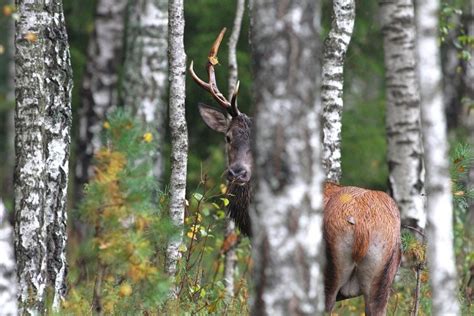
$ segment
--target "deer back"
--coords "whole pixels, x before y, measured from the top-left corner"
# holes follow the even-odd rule
[[[337,247],[337,243],[346,242],[351,238],[353,242],[352,253],[352,258],[355,262],[359,262],[366,256],[370,243],[376,239],[385,241],[386,246],[384,255],[390,255],[400,243],[400,216],[397,206],[391,197],[384,192],[369,190],[357,187],[345,187],[330,183],[326,183],[324,191],[324,233],[327,244],[331,247]]]

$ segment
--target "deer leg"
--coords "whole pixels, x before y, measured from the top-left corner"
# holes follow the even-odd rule
[[[331,312],[335,304],[336,300],[340,300],[342,298],[340,291],[343,286],[348,283],[355,268],[355,265],[351,257],[350,252],[337,252],[328,246],[326,250],[327,259],[325,271],[325,307],[327,312]],[[336,252],[339,256],[335,256]],[[348,253],[349,255],[343,255]]]
[[[378,316],[385,315],[392,284],[396,274],[399,265],[401,253],[400,249],[398,247],[390,256],[383,266],[379,273],[377,273],[370,283],[369,291],[364,291],[364,296],[366,315],[371,316]]]

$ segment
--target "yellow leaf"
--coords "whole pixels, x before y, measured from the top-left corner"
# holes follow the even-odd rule
[[[458,191],[453,194],[456,196],[463,196],[464,195],[464,191]]]
[[[187,251],[187,248],[185,244],[181,244],[178,248],[178,251],[183,253]]]
[[[213,65],[215,65],[219,64],[218,58],[215,56],[212,56],[208,57],[209,62]]]
[[[28,32],[24,37],[28,42],[32,43],[36,42],[38,38],[37,34],[30,32]]]
[[[187,237],[195,239],[197,239],[197,238],[196,234],[191,231],[187,233]]]
[[[148,132],[143,135],[143,139],[146,143],[150,143],[153,139],[153,135],[149,132]]]
[[[123,297],[127,297],[131,295],[132,293],[132,289],[131,285],[125,282],[125,283],[122,284],[119,290],[119,296]]]
[[[227,186],[224,184],[220,184],[220,190],[221,194],[225,194],[227,191]]]
[[[11,5],[4,5],[3,8],[3,15],[9,17],[7,16],[11,16],[14,11],[14,7]]]
[[[109,129],[110,127],[110,123],[107,121],[106,120],[103,124],[103,128],[105,129]]]

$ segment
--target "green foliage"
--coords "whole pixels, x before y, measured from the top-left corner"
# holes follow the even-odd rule
[[[85,314],[93,308],[101,308],[106,314],[121,313],[134,313],[138,310],[151,312],[166,299],[168,290],[168,280],[159,267],[161,258],[158,254],[168,235],[172,234],[171,227],[162,211],[166,206],[165,196],[154,202],[157,191],[151,171],[151,162],[148,155],[152,147],[157,145],[153,142],[153,134],[147,131],[125,111],[117,111],[104,123],[105,145],[95,156],[95,176],[86,187],[84,200],[80,208],[81,215],[87,227],[93,227],[94,231],[89,233],[79,254],[71,260],[78,269],[70,275],[70,283],[74,284],[67,299],[63,305],[66,313]]]
[[[223,239],[223,230],[226,217],[224,209],[228,202],[224,195],[226,189],[224,185],[214,185],[210,186],[207,176],[203,176],[198,187],[189,200],[189,206],[185,222],[184,241],[181,247],[182,256],[178,265],[178,271],[175,282],[178,296],[164,305],[161,310],[164,314],[181,314],[192,315],[197,314],[201,315],[214,314],[237,315],[248,314],[248,297],[247,278],[250,272],[250,261],[249,240],[236,234],[232,234]],[[235,294],[232,298],[227,296],[224,284],[223,275],[225,253],[231,248],[235,248],[237,256],[237,262],[235,278]]]
[[[453,148],[451,155],[451,173],[453,194],[454,214],[454,241],[456,261],[460,288],[459,298],[462,303],[463,314],[472,314],[474,311],[474,302],[468,304],[467,291],[468,282],[471,275],[470,270],[474,265],[474,232],[472,229],[472,223],[469,219],[469,206],[474,198],[474,187],[467,187],[469,170],[474,167],[474,151],[469,145],[463,144],[459,144]]]
[[[460,60],[469,61],[472,57],[471,52],[474,47],[474,37],[468,34],[467,31],[459,21],[463,18],[463,5],[462,1],[455,1],[453,2],[443,2],[440,14],[440,38],[441,42],[446,42],[449,38],[453,43],[447,43],[454,46],[458,52],[458,56]],[[450,32],[454,32],[455,36],[450,37]]]
[[[61,313],[77,315],[88,314],[99,307],[107,314],[194,314],[223,313],[233,315],[248,313],[248,298],[247,279],[250,269],[249,239],[238,242],[240,237],[235,233],[223,239],[223,229],[226,216],[224,209],[228,202],[224,195],[226,186],[209,180],[207,175],[203,175],[189,200],[185,222],[183,242],[180,248],[182,256],[178,263],[178,271],[173,284],[179,293],[175,299],[169,299],[169,288],[170,282],[163,272],[167,239],[175,233],[165,214],[168,200],[166,194],[159,195],[155,203],[156,185],[151,175],[151,166],[148,155],[151,148],[155,146],[153,134],[147,131],[126,112],[118,110],[104,124],[104,146],[95,156],[95,176],[87,186],[84,200],[80,208],[81,218],[88,227],[94,228],[75,249],[76,238],[71,239],[73,251],[69,254],[72,270],[69,275],[70,291]],[[231,247],[236,247],[238,261],[236,271],[235,297],[230,298],[226,295],[223,278],[224,253]]]

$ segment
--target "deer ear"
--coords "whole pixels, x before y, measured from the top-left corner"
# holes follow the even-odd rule
[[[219,132],[223,133],[227,132],[228,125],[228,121],[225,114],[213,108],[199,102],[198,106],[200,114],[205,123],[212,129]]]

